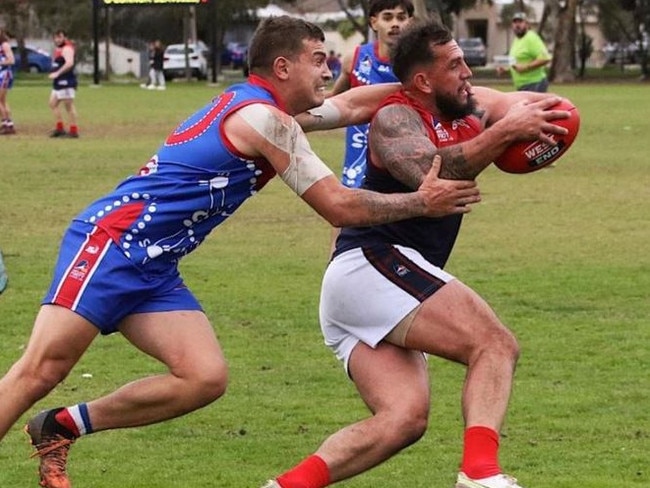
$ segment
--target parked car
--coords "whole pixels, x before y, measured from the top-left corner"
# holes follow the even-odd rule
[[[50,73],[52,66],[52,59],[49,53],[41,49],[31,45],[26,45],[25,48],[27,52],[27,61],[30,73]],[[15,60],[15,63],[12,68],[14,72],[19,71],[21,64],[21,56],[17,45],[11,45]]]
[[[487,62],[487,56],[486,47],[483,41],[480,37],[474,37],[470,38],[461,38],[457,41],[464,54],[465,61],[468,66],[485,66]]]
[[[163,69],[164,77],[168,80],[185,76],[186,63],[185,54],[185,44],[172,44],[167,46],[164,53]],[[192,77],[202,80],[207,79],[208,73],[207,48],[204,43],[200,42],[195,44],[188,44],[187,48],[188,62]]]
[[[239,42],[229,42],[222,51],[221,58],[221,63],[222,67],[230,67],[234,69],[238,69],[243,68],[247,61],[248,48],[247,44]]]
[[[644,49],[648,54],[648,43],[645,39],[643,42],[636,41],[636,42],[621,43],[615,42],[606,44],[603,48],[606,64],[635,64],[641,62],[642,52]]]

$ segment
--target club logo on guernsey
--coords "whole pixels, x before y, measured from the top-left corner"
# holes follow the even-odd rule
[[[394,268],[395,273],[399,276],[403,277],[410,273],[410,270],[405,266],[401,264],[396,264]]]
[[[367,56],[360,62],[359,67],[359,73],[365,76],[369,76],[371,72],[372,66],[372,61],[369,56]]]
[[[138,176],[145,176],[156,173],[158,169],[158,157],[159,156],[155,155],[147,162],[145,166],[141,168],[138,172]]]
[[[84,260],[81,260],[73,267],[70,273],[70,278],[80,281],[83,281],[88,273],[89,265],[88,261]]]
[[[455,119],[452,123],[452,129],[454,130],[458,130],[458,128],[464,128],[471,129],[471,127],[465,120],[461,119]]]
[[[437,137],[440,142],[445,142],[450,140],[451,138],[449,134],[445,128],[444,128],[440,122],[436,122],[434,126],[434,129],[436,133]]]
[[[89,254],[94,255],[98,253],[99,251],[99,247],[95,245],[90,245],[83,250]]]

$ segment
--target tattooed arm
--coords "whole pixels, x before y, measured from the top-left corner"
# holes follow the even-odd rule
[[[554,119],[567,117],[569,112],[548,110],[560,100],[556,97],[550,97],[530,102],[513,98],[498,120],[482,109],[476,114],[485,122],[492,123],[489,127],[472,139],[455,145],[438,148],[430,139],[423,123],[417,112],[408,106],[395,104],[382,108],[373,119],[370,127],[369,146],[374,163],[387,170],[397,179],[411,188],[417,188],[430,167],[433,155],[440,154],[443,164],[439,174],[440,178],[456,180],[473,180],[482,171],[512,143],[519,140],[533,140],[537,139],[553,143],[547,134],[562,133],[565,129],[551,123]]]
[[[442,180],[438,178],[440,159],[436,158],[416,191],[411,192],[387,194],[344,187],[339,180],[311,148],[306,136],[294,118],[275,107],[264,104],[253,104],[239,109],[225,120],[223,128],[226,137],[237,151],[253,159],[262,157],[270,163],[285,183],[332,225],[338,227],[358,225],[364,226],[423,216],[432,217],[469,212],[472,204],[481,200],[475,182]]]
[[[393,104],[383,108],[376,114],[370,126],[369,147],[374,163],[390,172],[393,177],[414,190],[420,185],[424,176],[429,171],[434,154],[441,154],[442,164],[439,177],[451,180],[472,180],[492,161],[477,157],[468,158],[464,143],[438,149],[429,137],[423,121],[414,109],[404,105]]]
[[[404,105],[393,104],[382,108],[377,113],[370,124],[369,139],[369,149],[373,164],[390,172],[392,176],[410,188],[415,189],[420,185],[423,177],[429,169],[437,149],[429,138],[425,127],[419,115],[411,108]],[[447,166],[445,161],[442,166]]]

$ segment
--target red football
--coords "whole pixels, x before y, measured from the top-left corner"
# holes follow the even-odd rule
[[[540,169],[551,164],[560,158],[570,147],[578,134],[580,125],[580,115],[575,106],[568,99],[564,99],[550,109],[555,110],[566,110],[570,112],[570,118],[553,121],[555,124],[568,129],[568,134],[561,136],[553,135],[553,139],[558,143],[553,147],[541,141],[523,141],[512,144],[494,161],[496,166],[501,170],[508,173],[529,173]]]

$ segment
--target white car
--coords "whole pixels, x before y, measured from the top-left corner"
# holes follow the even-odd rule
[[[166,80],[170,80],[174,78],[185,77],[186,63],[185,48],[185,44],[171,44],[166,47],[164,54],[163,71]],[[208,62],[205,55],[207,48],[204,43],[201,42],[187,45],[187,62],[190,68],[191,76],[201,80],[207,79],[208,75]]]

